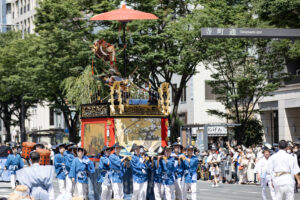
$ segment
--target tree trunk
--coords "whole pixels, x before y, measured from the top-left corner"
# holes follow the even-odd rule
[[[79,141],[79,137],[77,136],[78,130],[77,131],[78,115],[78,111],[76,111],[76,113],[74,117],[74,119],[72,119],[72,115],[67,113],[71,113],[71,112],[68,108],[68,111],[64,110],[62,111],[63,113],[64,118],[68,129],[69,131],[69,141],[74,143],[78,143]]]
[[[242,145],[244,142],[246,128],[246,124],[243,122],[242,121],[241,126],[238,127],[235,132],[236,136],[237,142],[238,145]]]
[[[20,127],[21,143],[25,142],[26,140],[25,122],[26,111],[24,103],[23,95],[24,96],[23,94],[21,97],[20,107],[19,120]]]
[[[1,118],[4,124],[5,129],[6,131],[6,135],[5,142],[7,142],[11,141],[11,129],[10,131],[11,123],[11,117],[12,115],[9,109],[9,105],[7,104],[2,104],[2,114]]]
[[[177,88],[175,92],[174,103],[172,112],[171,125],[171,137],[170,135],[171,142],[176,142],[178,137],[180,137],[180,134],[178,130],[175,130],[175,124],[177,120],[178,116],[178,112],[179,104],[183,89],[184,85],[181,83],[178,89]]]

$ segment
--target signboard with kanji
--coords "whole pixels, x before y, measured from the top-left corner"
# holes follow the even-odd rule
[[[207,37],[228,38],[284,38],[295,39],[300,38],[300,29],[272,29],[252,28],[201,28],[201,36],[203,37]]]

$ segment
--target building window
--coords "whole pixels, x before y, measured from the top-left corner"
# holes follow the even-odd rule
[[[179,120],[183,122],[185,124],[187,124],[187,113],[186,112],[184,113],[180,113],[178,114]]]
[[[26,12],[26,4],[23,9],[24,11],[25,14]]]
[[[185,86],[182,91],[181,99],[181,103],[186,103],[186,99],[188,99],[186,97],[187,93],[187,91],[186,93],[187,89]]]
[[[54,109],[55,108],[51,107],[49,109],[50,122],[50,126],[53,125],[54,125]]]
[[[16,2],[16,5],[17,9],[16,7],[17,13],[18,17],[20,15],[20,11],[19,6],[20,8],[19,3],[19,1]]]
[[[11,4],[9,3],[7,4],[6,5],[6,13],[9,14],[11,13]]]
[[[30,11],[30,1],[29,1],[27,6],[27,10]]]
[[[217,98],[216,94],[213,93],[213,89],[212,88],[209,84],[210,81],[206,80],[205,83],[205,100],[216,100]]]

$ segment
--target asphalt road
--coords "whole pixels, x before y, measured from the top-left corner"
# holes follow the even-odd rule
[[[212,188],[210,183],[201,181],[199,181],[198,183],[197,190],[198,188],[197,196],[199,200],[254,200],[258,199],[257,200],[261,199],[261,188],[260,186],[252,185],[247,185],[225,184],[220,184],[220,186],[216,188]],[[13,192],[10,188],[10,183],[0,182],[0,197],[8,197],[9,193]],[[54,182],[54,186],[56,193],[57,196],[58,194],[58,186],[56,181]],[[295,195],[295,199],[300,199],[300,193],[296,193]],[[268,199],[271,199],[269,195],[268,193]]]

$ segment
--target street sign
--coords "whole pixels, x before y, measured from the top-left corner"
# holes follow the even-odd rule
[[[203,37],[210,38],[283,38],[296,39],[300,38],[300,29],[273,29],[253,28],[201,28],[201,36]]]

